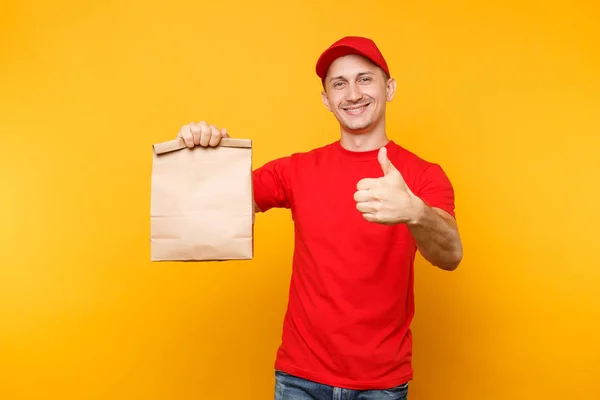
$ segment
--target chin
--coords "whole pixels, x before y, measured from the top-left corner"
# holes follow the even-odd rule
[[[361,134],[366,133],[373,125],[371,121],[364,123],[356,123],[352,124],[344,123],[344,125],[346,129],[349,133],[356,134]]]

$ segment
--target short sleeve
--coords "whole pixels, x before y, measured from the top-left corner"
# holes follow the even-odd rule
[[[438,208],[444,210],[455,218],[455,196],[453,187],[448,177],[440,166],[436,164],[430,164],[425,170],[419,180],[415,194],[425,202],[428,206]]]
[[[253,171],[253,182],[254,200],[259,209],[264,212],[272,208],[290,208],[291,200],[291,157],[283,157],[271,161]]]

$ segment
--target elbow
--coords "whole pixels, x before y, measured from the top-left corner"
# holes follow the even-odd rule
[[[463,255],[462,249],[458,249],[448,254],[446,257],[434,265],[441,269],[450,272],[456,270],[462,261]]]

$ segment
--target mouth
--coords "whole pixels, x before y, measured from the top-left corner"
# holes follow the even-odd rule
[[[369,106],[372,103],[367,103],[365,104],[358,105],[347,107],[342,107],[342,110],[348,114],[353,115],[359,115],[363,113]]]

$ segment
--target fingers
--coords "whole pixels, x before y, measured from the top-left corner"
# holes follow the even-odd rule
[[[380,209],[382,205],[378,202],[372,202],[366,201],[368,202],[357,202],[356,206],[357,210],[361,212],[362,213],[369,213],[373,214],[377,213]]]
[[[200,143],[200,138],[202,133],[202,129],[200,125],[199,124],[191,123],[190,125],[190,129],[192,136],[194,145],[199,145]]]
[[[208,146],[211,138],[212,130],[211,126],[209,126],[206,122],[202,121],[197,125],[199,125],[201,132],[199,140],[199,145],[204,147]]]
[[[355,192],[353,197],[356,202],[364,202],[369,201],[374,199],[374,197],[371,191],[365,190],[360,190]]]
[[[357,210],[364,214],[376,214],[381,208],[378,183],[377,179],[366,178],[360,181],[357,185],[358,190],[354,193],[353,198],[355,201]]]
[[[190,148],[194,146],[194,140],[193,135],[191,131],[191,126],[194,124],[189,124],[181,127],[180,132],[179,130],[178,137],[179,137],[183,139],[186,146]]]
[[[228,138],[230,137],[225,128],[220,129],[213,125],[210,125],[204,121],[197,123],[192,123],[182,126],[178,134],[178,137],[182,138],[186,146],[190,148],[195,146],[212,147],[217,147],[222,138]]]
[[[362,215],[364,219],[370,222],[378,222],[378,220],[375,214],[371,213],[363,213]]]
[[[360,180],[357,184],[357,189],[360,190],[369,190],[378,187],[378,178],[365,178]]]
[[[211,130],[210,137],[208,143],[209,146],[213,147],[217,146],[220,141],[222,137],[222,133],[221,132],[218,128],[214,126],[210,126],[210,132]]]

